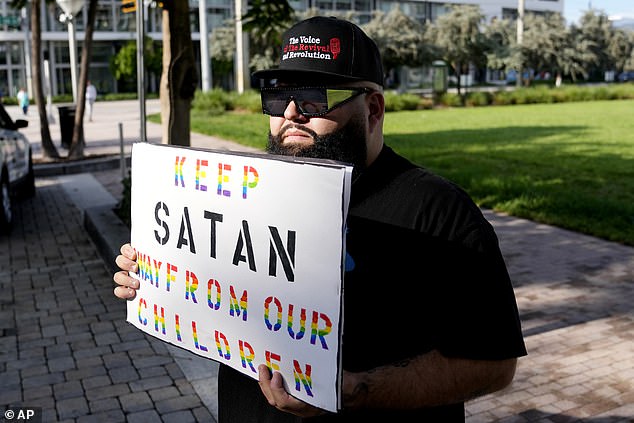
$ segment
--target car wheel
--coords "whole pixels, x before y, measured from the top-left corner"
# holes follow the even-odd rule
[[[8,178],[4,172],[1,177],[0,186],[0,233],[6,234],[10,232],[12,223],[12,201],[10,193],[10,187]]]

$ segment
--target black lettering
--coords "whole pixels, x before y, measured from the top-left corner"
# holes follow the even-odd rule
[[[188,211],[188,207],[184,207],[182,220],[181,223],[180,232],[178,242],[176,247],[180,249],[184,245],[189,245],[189,249],[191,253],[195,254],[196,252],[192,230]],[[184,238],[185,228],[187,228],[188,238]]]
[[[233,264],[237,266],[241,262],[247,262],[247,258],[242,253],[242,251],[246,245],[248,260],[249,269],[255,272],[256,270],[256,266],[250,234],[249,229],[248,223],[246,220],[242,220],[242,226],[243,228],[239,235],[234,253],[233,260]]]
[[[167,205],[164,203],[159,201],[156,205],[155,210],[155,219],[158,225],[162,227],[166,233],[161,237],[158,230],[154,230],[156,240],[159,244],[164,245],[168,242],[170,233],[169,228],[166,222],[162,220],[159,215],[159,210],[163,209],[165,216],[169,216],[169,211]]]
[[[223,222],[223,215],[221,214],[211,212],[205,210],[204,214],[204,218],[210,220],[210,258],[216,258],[216,222]]]

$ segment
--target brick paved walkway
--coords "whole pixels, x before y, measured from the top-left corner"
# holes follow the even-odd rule
[[[43,408],[43,422],[65,421],[90,422],[175,422],[214,421],[163,343],[143,333],[125,322],[125,304],[114,298],[112,277],[84,229],[81,213],[74,205],[54,178],[37,179],[37,196],[18,205],[15,228],[10,237],[0,237],[0,406],[17,405]]]
[[[152,422],[159,421],[212,421],[217,410],[208,398],[215,398],[208,373],[209,361],[181,356],[186,354],[145,335],[125,322],[125,305],[113,297],[111,275],[85,231],[81,214],[54,178],[38,179],[38,196],[18,206],[15,232],[9,237],[0,237],[0,406],[25,404],[44,408],[44,421]],[[521,359],[513,385],[504,391],[467,403],[467,422],[554,422],[615,423],[634,422],[634,249],[545,225],[485,212],[497,232],[513,280],[529,355]],[[119,112],[111,122],[95,123],[87,131],[87,138],[97,147],[118,151],[113,122],[134,115],[120,104],[112,105],[112,111],[101,105],[103,117]],[[116,199],[121,195],[119,170],[92,173]],[[201,147],[227,148],[228,144],[196,136],[191,143]],[[30,139],[37,139],[37,120],[32,120]],[[126,133],[134,133],[134,122],[128,122]],[[158,130],[149,124],[148,132]]]
[[[545,225],[519,219],[487,213],[497,231],[514,285],[529,355],[520,360],[516,377],[511,387],[502,392],[467,403],[467,422],[578,422],[599,423],[634,422],[634,249]]]

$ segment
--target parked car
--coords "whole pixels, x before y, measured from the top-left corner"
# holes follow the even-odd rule
[[[28,121],[20,119],[13,121],[1,103],[0,106],[0,233],[8,233],[11,229],[13,221],[13,199],[28,197],[35,194],[35,182],[32,158],[32,153],[30,144],[26,137],[17,130],[28,126]]]
[[[634,70],[630,71],[625,71],[620,74],[619,73],[618,80],[620,82],[625,82],[634,81]]]

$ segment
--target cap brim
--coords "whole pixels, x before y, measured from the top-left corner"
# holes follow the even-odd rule
[[[300,83],[300,82],[308,86],[328,83],[335,84],[340,83],[361,81],[361,78],[349,77],[338,74],[320,71],[311,71],[287,69],[270,69],[253,72],[252,76],[261,80],[267,81],[276,80],[281,80],[285,82]]]

